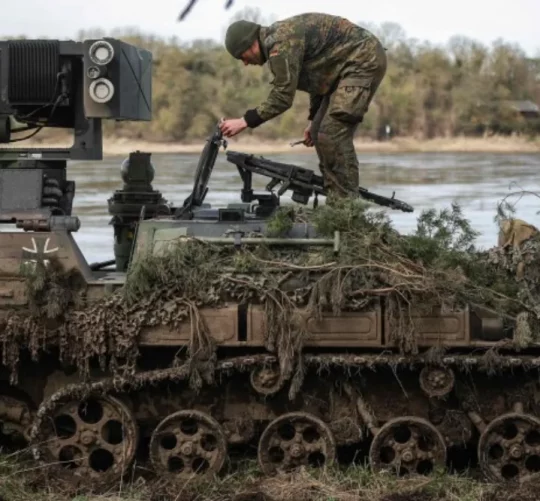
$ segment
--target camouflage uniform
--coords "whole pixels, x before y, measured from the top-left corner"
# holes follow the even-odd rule
[[[386,54],[378,39],[371,33],[345,19],[330,15],[313,13],[294,16],[260,29],[259,39],[263,56],[268,63],[274,77],[272,81],[273,87],[266,101],[243,115],[249,127],[253,128],[290,109],[297,89],[310,94],[310,109],[308,119],[313,121],[311,131],[329,197],[353,195],[357,197],[359,182],[359,165],[353,142],[354,134],[386,72]]]

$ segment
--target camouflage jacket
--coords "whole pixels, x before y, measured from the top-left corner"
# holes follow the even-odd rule
[[[308,119],[312,119],[324,95],[331,92],[339,79],[346,76],[365,77],[369,80],[378,67],[378,62],[375,48],[379,41],[368,31],[343,18],[325,14],[310,13],[294,16],[266,27],[261,27],[259,39],[263,55],[274,77],[271,83],[273,87],[266,101],[254,109],[248,110],[244,116],[249,127],[256,127],[289,109],[292,105],[296,89],[310,93],[310,111]]]

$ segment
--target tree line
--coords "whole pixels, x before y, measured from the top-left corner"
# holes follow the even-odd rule
[[[510,105],[515,101],[540,102],[540,59],[528,58],[520,46],[499,39],[489,47],[471,38],[455,36],[443,46],[409,38],[401,27],[394,23],[372,24],[357,22],[378,36],[387,50],[388,70],[375,98],[358,131],[359,136],[381,138],[389,125],[392,135],[426,138],[518,133],[534,135],[540,132],[540,119],[526,118]],[[221,43],[209,40],[198,40],[187,43],[176,38],[168,39],[127,30],[104,33],[94,30],[79,32],[78,39],[108,35],[153,51],[153,121],[140,123],[108,122],[104,124],[106,133],[129,138],[157,141],[195,141],[206,138],[221,117],[237,117],[264,100],[269,93],[271,76],[267,67],[246,67],[228,54]],[[308,95],[298,91],[293,107],[282,115],[253,131],[243,132],[263,139],[299,138],[307,122]],[[230,19],[247,18],[265,23],[274,21],[262,19],[258,10],[246,9]]]

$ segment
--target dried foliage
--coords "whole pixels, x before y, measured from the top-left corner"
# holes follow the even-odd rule
[[[195,391],[226,370],[247,370],[264,355],[250,355],[234,364],[232,359],[218,360],[216,346],[200,313],[202,307],[220,308],[230,303],[258,304],[264,308],[266,347],[277,358],[283,378],[289,379],[289,398],[295,398],[306,370],[322,370],[336,366],[347,370],[361,363],[370,364],[369,356],[338,354],[315,360],[315,355],[301,356],[305,337],[308,333],[306,318],[320,316],[323,312],[364,311],[383,304],[389,318],[398,352],[407,355],[400,363],[410,363],[418,351],[414,318],[433,311],[452,311],[476,305],[492,309],[504,316],[516,331],[513,349],[538,342],[540,272],[534,268],[540,251],[540,236],[536,235],[509,246],[480,251],[475,246],[476,234],[456,204],[443,211],[428,210],[419,215],[416,231],[407,236],[395,231],[386,213],[369,211],[362,201],[344,201],[333,206],[323,206],[311,211],[283,207],[269,223],[268,235],[287,238],[294,222],[312,223],[320,237],[330,237],[340,231],[340,250],[336,255],[331,247],[270,247],[263,243],[238,249],[182,236],[159,253],[142,256],[130,268],[124,288],[89,304],[82,278],[71,270],[62,270],[58,263],[25,270],[31,301],[30,313],[14,310],[7,320],[0,338],[4,366],[10,367],[15,382],[21,348],[28,348],[34,359],[50,348],[58,349],[62,360],[78,367],[82,378],[88,378],[92,359],[98,358],[103,368],[120,377],[62,388],[40,411],[36,426],[62,398],[84,399],[88,390],[96,393],[134,389],[161,381],[189,380]],[[368,473],[357,466],[347,471],[300,472],[291,477],[260,478],[255,475],[226,477],[202,485],[185,485],[183,499],[229,500],[264,499],[273,501],[334,499],[344,501],[360,499],[403,501],[411,499],[512,499],[513,492],[498,498],[490,485],[438,475],[401,481]],[[187,349],[178,353],[173,367],[135,374],[139,348],[138,341],[143,329],[164,325],[178,327],[183,321],[191,324],[191,337]],[[167,485],[138,486],[156,499],[167,499]],[[392,366],[391,358],[373,354],[373,364]],[[501,228],[514,220],[506,209],[500,213]],[[524,500],[530,492],[521,491]],[[437,355],[426,351],[425,357]]]
[[[83,378],[88,376],[91,360],[98,357],[102,369],[125,376],[134,373],[138,352],[138,342],[142,329],[163,325],[177,327],[183,322],[191,322],[191,338],[186,352],[178,354],[178,363],[190,363],[193,388],[212,381],[216,355],[215,345],[199,312],[202,306],[220,308],[231,302],[262,305],[265,315],[266,348],[278,357],[283,377],[291,380],[290,397],[294,396],[300,385],[303,373],[301,352],[307,331],[306,317],[319,318],[323,312],[362,311],[384,304],[394,341],[400,352],[413,355],[418,352],[415,324],[416,317],[438,311],[454,311],[477,305],[495,310],[507,318],[510,326],[518,322],[520,347],[537,340],[539,276],[532,268],[524,280],[516,280],[516,268],[526,266],[531,267],[537,256],[539,238],[532,238],[520,247],[478,251],[473,243],[477,235],[455,203],[449,210],[423,212],[419,217],[416,231],[410,235],[399,235],[385,213],[368,211],[363,201],[345,201],[333,206],[322,206],[312,211],[282,208],[269,223],[269,234],[286,237],[294,221],[310,221],[322,237],[333,237],[335,230],[340,232],[340,249],[336,256],[331,248],[270,247],[264,244],[237,249],[233,246],[221,246],[186,237],[172,243],[160,253],[141,257],[132,266],[122,289],[95,302],[86,303],[82,280],[71,271],[63,272],[55,265],[35,270],[27,283],[32,296],[31,315],[13,310],[1,334],[3,364],[12,369],[14,382],[21,348],[28,348],[35,359],[47,348],[58,347],[61,360],[78,367]]]

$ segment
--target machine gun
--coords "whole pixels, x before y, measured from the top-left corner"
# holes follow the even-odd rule
[[[236,165],[244,184],[242,191],[242,201],[247,203],[257,199],[260,205],[271,210],[279,203],[279,197],[288,190],[292,191],[292,200],[298,203],[307,204],[311,195],[315,195],[314,207],[317,205],[318,195],[327,195],[322,176],[315,174],[312,170],[303,168],[290,164],[281,163],[269,160],[262,157],[256,157],[252,154],[248,154],[232,151],[228,151],[227,160]],[[402,201],[394,198],[395,191],[391,197],[387,197],[370,192],[365,188],[359,187],[359,196],[376,204],[405,212],[413,212],[413,207]],[[266,189],[271,194],[254,194],[252,187],[252,173],[260,174],[271,178],[271,181],[267,184]],[[281,183],[276,196],[273,192],[273,189]]]
[[[255,212],[259,216],[269,216],[279,204],[279,197],[288,190],[292,190],[292,200],[298,203],[307,204],[310,198],[314,193],[316,207],[318,195],[327,195],[322,176],[317,175],[313,171],[290,164],[276,162],[249,154],[229,150],[226,155],[228,161],[236,165],[243,182],[243,187],[241,191],[241,199],[243,203],[259,202]],[[199,159],[194,178],[194,186],[192,192],[185,200],[182,206],[175,211],[175,219],[191,219],[194,215],[194,211],[201,207],[208,190],[208,183],[215,164],[220,146],[227,148],[227,141],[223,138],[219,122],[215,127],[204,148]],[[373,193],[364,188],[359,187],[359,196],[379,205],[406,212],[413,212],[413,207],[393,196],[391,198]],[[253,172],[272,178],[265,189],[271,193],[263,194],[255,194],[252,187],[252,176]],[[273,190],[278,184],[282,184],[276,196]]]

